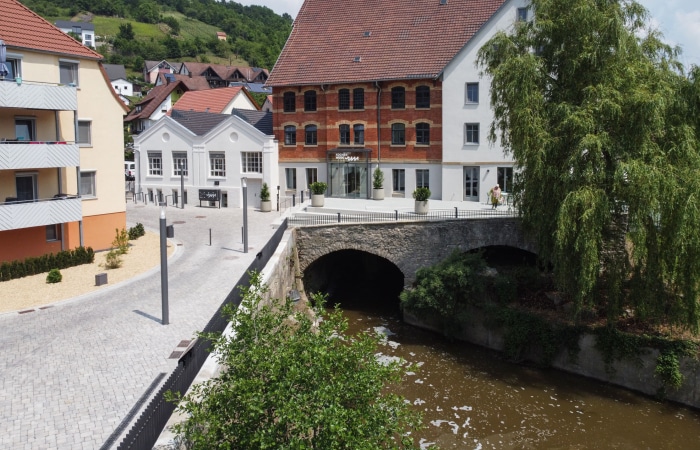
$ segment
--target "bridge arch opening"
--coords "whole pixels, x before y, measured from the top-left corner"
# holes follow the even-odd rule
[[[307,292],[322,292],[328,294],[327,306],[338,304],[344,309],[378,311],[395,313],[399,311],[399,295],[404,286],[404,275],[394,263],[382,257],[363,251],[349,249],[336,251],[323,256],[312,263],[305,269],[303,276],[304,285]]]
[[[522,249],[508,246],[488,246],[468,251],[471,253],[481,252],[486,263],[490,266],[516,266],[537,267],[538,263],[538,258],[536,254]]]

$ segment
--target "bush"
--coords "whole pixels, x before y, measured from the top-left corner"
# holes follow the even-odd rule
[[[105,265],[104,263],[106,269],[115,269],[121,267],[122,263],[121,254],[118,250],[114,249],[108,252],[105,258]]]
[[[54,268],[62,269],[94,262],[94,251],[89,247],[77,247],[76,249],[67,251],[62,251],[55,254],[50,254],[13,261],[3,262],[0,266],[0,281],[5,281],[48,272]]]
[[[327,188],[327,184],[324,182],[312,182],[309,186],[309,188],[314,195],[320,195],[324,194]]]
[[[139,238],[140,237],[145,235],[145,231],[144,227],[142,223],[137,223],[136,226],[129,228],[128,235],[129,240],[135,240]]]
[[[46,278],[46,283],[58,283],[62,281],[62,275],[59,269],[54,268],[50,270]]]
[[[129,240],[127,231],[123,227],[122,230],[116,229],[115,228],[116,234],[115,240],[112,242],[112,246],[116,248],[120,254],[126,254],[129,249],[128,239]]]
[[[375,189],[379,189],[383,188],[384,175],[382,171],[380,170],[379,166],[377,166],[373,174],[373,188]]]
[[[431,194],[431,192],[429,188],[425,187],[419,187],[414,190],[412,195],[415,200],[418,201],[426,201],[430,198]]]
[[[269,201],[270,199],[270,192],[267,183],[263,183],[260,193],[260,200],[263,201]]]

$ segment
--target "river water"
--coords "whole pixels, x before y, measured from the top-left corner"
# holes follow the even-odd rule
[[[466,343],[450,343],[438,335],[402,323],[397,313],[343,304],[344,313],[350,324],[350,333],[373,328],[388,335],[380,350],[384,356],[402,358],[421,367],[396,391],[423,413],[423,420],[427,427],[418,436],[424,449],[432,443],[443,449],[684,449],[700,448],[700,413],[674,404],[662,403],[626,390],[554,370],[544,370],[505,362],[498,353]]]

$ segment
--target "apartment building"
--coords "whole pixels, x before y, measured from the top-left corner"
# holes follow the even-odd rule
[[[318,180],[329,183],[328,196],[366,198],[371,195],[371,173],[377,165],[385,174],[385,195],[408,198],[416,187],[429,187],[433,198],[455,201],[486,201],[488,189],[497,183],[499,174],[512,179],[513,164],[498,142],[492,144],[487,141],[487,131],[493,116],[488,100],[489,81],[481,77],[475,65],[477,51],[497,30],[505,30],[528,16],[527,0],[477,0],[473,1],[419,0],[409,3],[399,0],[386,0],[378,12],[376,1],[334,2],[306,0],[295,20],[292,32],[266,84],[273,89],[273,126],[279,145],[280,180],[287,191],[306,189],[311,182]]]
[[[123,142],[122,119],[127,109],[114,92],[100,62],[102,56],[79,43],[15,0],[3,0],[0,4],[0,41],[0,112],[0,261],[8,261],[73,248],[82,245],[98,250],[109,248],[115,236],[115,229],[125,227],[126,221],[122,163],[123,159]]]

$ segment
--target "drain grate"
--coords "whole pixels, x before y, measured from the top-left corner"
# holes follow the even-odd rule
[[[200,218],[198,219],[206,218],[206,216],[195,216],[195,218]]]
[[[184,224],[187,222],[185,221],[175,221],[171,223],[175,224]]]
[[[34,309],[30,309],[30,310],[19,311],[19,314],[24,314],[36,311]]]
[[[177,347],[187,347],[191,342],[191,340],[181,340]]]
[[[177,359],[181,356],[183,352],[181,351],[174,351],[170,354],[169,359]]]

